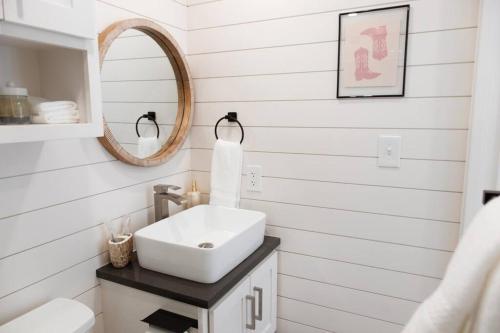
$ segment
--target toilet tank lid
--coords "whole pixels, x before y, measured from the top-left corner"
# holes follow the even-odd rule
[[[0,333],[40,333],[44,332],[59,333],[84,333],[88,331],[94,326],[95,320],[94,314],[88,307],[81,303],[74,300],[61,298],[57,298],[11,321],[0,327]]]

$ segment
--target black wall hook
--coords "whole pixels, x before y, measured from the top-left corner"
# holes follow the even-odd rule
[[[244,140],[244,130],[242,125],[238,120],[237,113],[235,112],[230,112],[225,116],[223,117],[218,120],[215,126],[215,135],[216,139],[218,139],[218,135],[217,131],[219,123],[223,120],[225,119],[226,120],[229,122],[236,122],[239,126],[240,127],[242,136],[241,135],[240,145]]]
[[[135,126],[136,132],[138,137],[141,137],[138,129],[138,125],[141,119],[145,118],[148,120],[153,121],[156,126],[157,132],[157,138],[159,138],[160,132],[159,126],[158,125],[156,121],[156,112],[152,111],[150,111],[146,114],[144,114],[137,119],[136,124],[136,128]]]

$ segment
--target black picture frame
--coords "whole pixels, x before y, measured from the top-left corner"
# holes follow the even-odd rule
[[[410,15],[410,5],[400,5],[394,6],[367,10],[347,12],[339,14],[338,23],[339,21],[338,37],[337,70],[337,77],[336,96],[338,99],[361,98],[380,98],[405,97],[406,81],[407,54],[408,46],[408,35]],[[403,72],[402,76],[401,93],[397,94],[383,94],[345,95],[341,95],[340,88],[341,90],[341,70],[340,72],[341,65],[342,33],[342,21],[343,17],[356,14],[359,15],[380,11],[397,10],[404,8],[407,9],[406,14],[406,20],[404,49]]]

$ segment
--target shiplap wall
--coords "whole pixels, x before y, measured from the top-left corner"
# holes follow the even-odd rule
[[[99,284],[94,271],[107,262],[103,222],[118,218],[125,214],[131,214],[134,229],[144,225],[153,218],[152,207],[152,188],[155,183],[166,183],[187,186],[190,178],[190,159],[189,142],[169,163],[153,168],[142,168],[126,165],[116,160],[103,149],[96,139],[87,139],[0,145],[0,324],[14,318],[55,297],[76,298],[91,307],[96,314],[97,324],[94,332],[103,332]],[[186,46],[186,5],[181,1],[167,0],[128,1],[106,0],[97,2],[98,32],[116,20],[141,16],[154,20],[171,32],[182,47]]]
[[[246,128],[245,163],[264,166],[263,193],[242,192],[242,206],[268,213],[268,233],[281,237],[279,288],[279,331],[283,333],[354,332],[399,332],[415,308],[438,284],[458,238],[460,209],[477,17],[477,0],[418,0],[405,2],[386,0],[146,0],[98,0],[99,31],[116,20],[139,16],[152,19],[169,30],[189,54],[188,58],[196,85],[196,110],[190,150],[188,145],[168,164],[155,168],[137,168],[117,162],[94,140],[72,140],[0,146],[0,213],[0,324],[58,295],[77,298],[90,306],[97,315],[97,332],[103,330],[99,288],[94,270],[106,262],[102,222],[130,213],[136,228],[151,220],[152,186],[159,181],[188,186],[191,171],[206,193],[209,188],[209,172],[214,122],[227,111],[237,111]],[[410,3],[412,7],[408,55],[407,98],[391,99],[335,101],[337,13],[379,5]],[[404,137],[401,169],[381,169],[376,166],[377,135],[394,134]],[[222,136],[238,138],[238,129],[223,128]]]
[[[240,0],[192,1],[188,3],[188,57],[196,87],[196,109],[192,137],[192,169],[204,192],[208,192],[211,149],[214,142],[213,123],[228,111],[237,111],[245,130],[245,164],[263,165],[263,193],[251,193],[242,188],[242,207],[267,212],[267,234],[282,237],[279,261],[279,333],[367,333],[398,333],[417,307],[438,285],[458,239],[477,20],[477,0],[426,0],[404,1],[378,0]],[[393,99],[363,99],[339,101],[335,100],[338,12],[408,3],[411,5],[406,97]],[[400,169],[377,168],[377,137],[384,134],[402,135],[402,160]],[[224,138],[239,139],[239,128],[227,127],[221,133]]]

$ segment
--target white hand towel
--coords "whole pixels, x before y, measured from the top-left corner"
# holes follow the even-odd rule
[[[215,144],[212,157],[211,172],[211,183],[210,204],[212,205],[239,208],[240,196],[242,162],[243,152],[240,144],[235,142],[230,142],[222,140],[217,140]]]
[[[467,319],[474,314],[489,274],[493,271],[500,257],[500,199],[495,199],[482,208],[464,234],[448,266],[443,280],[436,290],[417,310],[410,321],[406,326],[402,333],[459,333],[466,325]],[[492,333],[487,330],[480,333]]]
[[[161,147],[159,139],[156,137],[139,137],[137,141],[138,146],[137,149],[137,157],[141,158],[145,158],[150,156],[156,153],[160,150]]]

